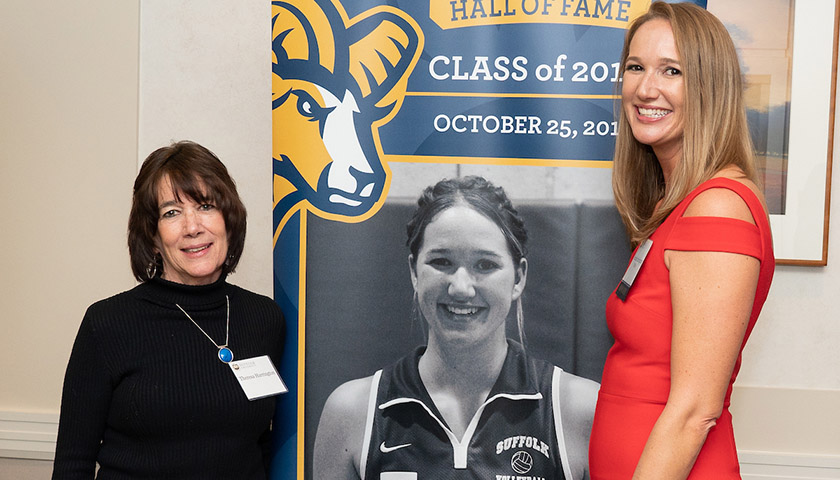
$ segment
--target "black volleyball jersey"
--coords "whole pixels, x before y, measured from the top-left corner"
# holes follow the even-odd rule
[[[462,439],[458,439],[447,426],[421,382],[418,365],[424,346],[374,375],[372,384],[360,464],[363,480],[480,480],[559,480],[572,478],[564,443],[558,396],[561,369],[539,360],[528,358],[518,344],[509,341],[508,352],[499,376],[488,397],[472,419]]]

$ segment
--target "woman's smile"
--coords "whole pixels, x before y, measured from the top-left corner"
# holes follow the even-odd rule
[[[201,246],[195,247],[184,248],[181,250],[188,254],[201,254],[199,253],[206,251],[209,247],[210,249],[211,244],[206,244]]]
[[[649,107],[637,106],[636,109],[639,115],[643,117],[655,119],[659,119],[673,112],[672,110],[656,108],[657,107]]]
[[[444,305],[444,307],[450,314],[458,316],[469,316],[477,314],[480,310],[480,307],[468,306],[448,305]]]

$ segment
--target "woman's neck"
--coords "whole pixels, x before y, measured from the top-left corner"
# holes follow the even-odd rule
[[[445,345],[438,342],[432,337],[420,361],[420,372],[422,378],[424,370],[439,383],[443,384],[450,383],[457,385],[472,384],[484,385],[488,383],[492,386],[500,371],[507,353],[507,346],[506,339],[495,340],[492,347],[485,344],[479,345]]]
[[[677,148],[673,148],[665,150],[661,149],[654,149],[654,153],[660,165],[666,187],[670,185],[671,176],[682,156],[682,148],[681,145]]]
[[[228,285],[225,280],[225,276],[221,276],[216,282],[207,285],[195,286],[171,282],[159,276],[145,282],[144,289],[149,300],[155,303],[174,308],[177,302],[184,308],[193,310],[200,309],[216,308],[226,303],[225,296],[231,293]]]
[[[445,422],[457,437],[461,438],[475,414],[488,397],[491,390],[499,376],[507,354],[507,343],[505,339],[489,348],[485,345],[475,347],[453,346],[444,349],[431,338],[429,344],[419,361],[419,373],[424,386]]]

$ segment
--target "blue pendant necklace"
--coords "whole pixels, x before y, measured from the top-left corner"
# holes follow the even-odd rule
[[[233,352],[228,348],[229,336],[229,299],[226,294],[227,315],[226,313],[226,334],[225,343],[221,345],[217,344],[198,324],[179,304],[175,304],[198,329],[217,347],[219,360],[226,364],[233,360]]]

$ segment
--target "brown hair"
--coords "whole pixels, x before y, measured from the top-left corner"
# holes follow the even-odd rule
[[[669,4],[655,1],[645,14],[634,20],[627,32],[621,58],[620,69],[624,71],[631,41],[641,25],[653,19],[663,19],[669,22],[672,29],[684,79],[685,114],[681,159],[677,163],[666,189],[662,170],[651,148],[638,142],[634,137],[622,107],[614,158],[613,190],[617,206],[634,245],[649,237],[679,203],[696,187],[729,165],[739,166],[747,178],[758,184],[752,144],[747,124],[740,67],[734,45],[726,29],[716,17],[702,8],[690,3]],[[655,204],[661,199],[661,207],[654,212]]]
[[[144,160],[134,184],[132,204],[128,225],[128,243],[131,267],[136,279],[143,282],[151,278],[147,269],[153,265],[159,273],[163,270],[162,259],[156,249],[155,240],[158,233],[159,209],[158,202],[158,188],[161,180],[168,177],[178,201],[182,194],[197,202],[214,204],[222,213],[228,238],[227,259],[222,268],[225,275],[234,271],[242,254],[246,232],[246,210],[239,196],[234,182],[223,163],[209,149],[190,141],[181,141],[155,150]]]
[[[407,245],[415,260],[422,245],[426,227],[441,212],[460,203],[466,204],[495,223],[502,232],[506,240],[514,265],[518,265],[519,261],[526,256],[527,231],[521,217],[510,201],[503,188],[495,185],[480,176],[468,176],[461,178],[445,179],[425,188],[417,202],[417,208],[407,226]]]

